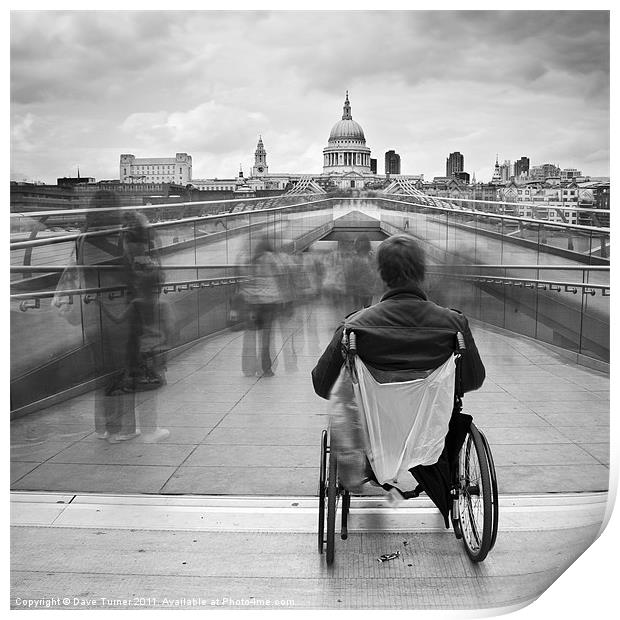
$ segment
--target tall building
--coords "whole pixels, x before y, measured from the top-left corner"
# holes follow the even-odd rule
[[[371,158],[370,161],[370,165],[371,173],[376,174],[377,174],[377,159],[375,158]]]
[[[522,156],[519,160],[515,161],[514,168],[514,175],[517,179],[520,177],[528,175],[530,167],[530,161],[528,157]]]
[[[453,177],[455,173],[464,171],[464,159],[463,155],[459,152],[454,152],[449,155],[446,161],[446,177]]]
[[[400,175],[401,171],[401,164],[400,155],[393,150],[390,150],[385,153],[385,174],[388,175],[393,174]]]
[[[500,175],[502,183],[508,183],[513,175],[512,172],[512,166],[510,160],[505,160],[501,166],[500,164]]]
[[[252,176],[257,177],[264,176],[268,174],[268,169],[266,157],[267,153],[264,147],[262,140],[262,136],[259,136],[259,139],[255,153],[255,161],[254,166],[252,169]]]
[[[137,158],[132,154],[121,154],[119,176],[121,183],[175,183],[181,185],[185,185],[192,181],[192,157],[186,153],[176,153],[175,158]]]

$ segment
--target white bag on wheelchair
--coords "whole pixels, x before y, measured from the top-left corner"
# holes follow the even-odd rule
[[[404,382],[378,383],[359,357],[355,356],[355,366],[358,382],[354,384],[355,397],[366,427],[370,451],[367,455],[378,482],[395,486],[402,491],[412,490],[418,484],[409,471],[414,466],[435,464],[442,452],[454,403],[455,369],[455,357],[451,355],[447,361],[425,378]]]

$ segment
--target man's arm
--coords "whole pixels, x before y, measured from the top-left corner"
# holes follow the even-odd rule
[[[464,314],[460,314],[461,331],[464,337],[466,349],[461,358],[461,376],[463,392],[475,390],[481,387],[485,379],[485,368],[481,359],[472,334],[469,327],[467,319]]]
[[[315,393],[323,398],[328,399],[332,388],[339,376],[344,361],[341,351],[341,345],[342,335],[344,327],[341,325],[336,331],[331,341],[321,356],[312,372],[312,379]]]

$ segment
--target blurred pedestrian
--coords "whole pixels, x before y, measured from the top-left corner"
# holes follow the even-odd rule
[[[290,373],[297,371],[297,350],[294,336],[297,330],[297,311],[298,307],[301,281],[301,271],[298,263],[289,252],[282,250],[275,254],[279,276],[278,281],[281,299],[276,312],[276,321],[279,329],[285,372]]]
[[[281,284],[282,268],[274,252],[273,246],[267,237],[259,239],[252,254],[251,265],[252,270],[250,279],[243,288],[243,297],[246,304],[249,321],[248,329],[244,332],[242,368],[247,376],[252,372],[259,376],[270,377],[274,375],[273,371],[272,336],[274,320],[282,300]]]
[[[85,347],[91,354],[90,360],[93,367],[93,376],[109,375],[105,388],[96,392],[94,417],[96,437],[112,441],[131,439],[137,436],[135,413],[135,393],[131,390],[123,389],[122,380],[126,356],[126,343],[131,332],[129,315],[125,312],[128,298],[125,293],[130,280],[129,267],[125,259],[124,239],[121,230],[120,200],[116,193],[100,189],[92,198],[86,218],[83,233],[76,243],[76,261],[82,271],[82,287],[89,289],[100,289],[104,287],[117,287],[117,291],[101,292],[96,295],[97,304],[82,304],[82,313]],[[117,267],[113,270],[99,268],[111,266]]]
[[[161,298],[161,289],[164,279],[154,235],[145,216],[133,211],[123,215],[123,228],[121,240],[123,255],[121,271],[126,289],[125,304],[120,313],[104,308],[105,316],[114,323],[125,328],[125,343],[124,362],[122,368],[116,372],[105,392],[107,399],[104,409],[106,427],[102,434],[111,441],[120,441],[134,438],[141,434],[141,429],[137,427],[135,415],[135,392],[157,389],[165,384],[166,352],[173,344],[175,331],[170,305]],[[156,441],[168,437],[169,431],[158,426],[156,402],[153,401],[147,412],[142,416],[141,425],[146,432],[144,441]]]
[[[354,239],[353,252],[346,258],[344,269],[344,285],[346,293],[346,303],[345,314],[370,306],[377,286],[377,272],[374,257],[371,251],[371,244],[367,235],[363,234]]]

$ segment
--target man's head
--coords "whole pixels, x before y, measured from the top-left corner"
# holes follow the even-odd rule
[[[412,236],[405,234],[398,234],[390,237],[380,244],[377,253],[378,268],[382,279],[389,288],[403,287],[409,284],[421,284],[425,274],[425,257],[423,249]]]

